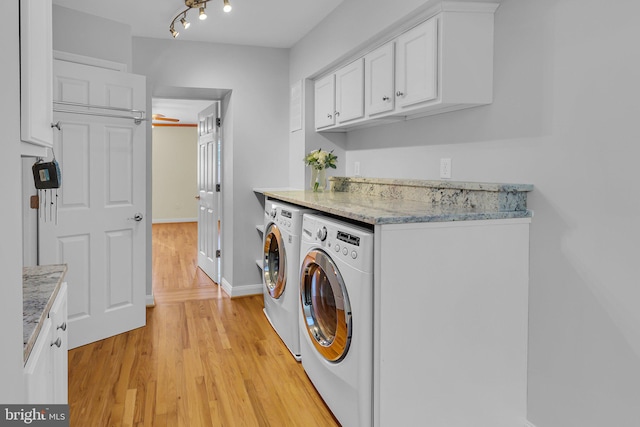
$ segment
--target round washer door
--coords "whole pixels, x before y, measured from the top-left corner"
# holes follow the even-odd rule
[[[264,281],[267,291],[272,298],[277,299],[281,296],[284,291],[286,284],[286,257],[284,243],[279,229],[276,224],[271,223],[265,231],[263,267]]]
[[[333,260],[323,250],[312,250],[305,256],[301,267],[300,290],[302,313],[307,331],[316,350],[327,360],[333,362],[340,362],[346,355],[350,346],[352,326],[350,303],[343,279]]]

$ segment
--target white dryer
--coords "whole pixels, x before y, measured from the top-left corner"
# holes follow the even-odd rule
[[[300,272],[300,303],[302,315],[300,319],[300,336],[302,364],[308,376],[334,415],[343,426],[356,427],[368,427],[372,426],[373,325],[373,233],[365,228],[318,215],[305,214],[303,220]]]
[[[265,215],[263,241],[263,277],[264,313],[273,327],[296,360],[300,361],[299,328],[298,324],[299,312],[299,263],[300,235],[302,224],[302,217],[305,212],[312,212],[310,210],[278,201],[267,199],[265,203]]]

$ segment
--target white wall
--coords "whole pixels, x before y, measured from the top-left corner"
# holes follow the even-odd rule
[[[291,49],[290,76],[291,83],[313,77],[325,71],[336,63],[367,45],[370,39],[379,35],[387,26],[400,20],[417,8],[430,3],[423,0],[390,1],[386,0],[350,0],[344,2]],[[313,83],[307,80],[304,90],[306,107],[303,116],[305,127],[304,131],[298,131],[290,134],[289,161],[289,183],[291,187],[303,187],[309,180],[309,172],[302,160],[306,152],[320,148],[334,151],[338,156],[338,170],[330,170],[327,175],[343,176],[345,172],[345,136],[340,134],[318,134],[314,132],[313,113]]]
[[[152,160],[153,222],[179,222],[196,221],[198,214],[198,203],[194,197],[198,194],[197,183],[197,127],[154,127],[152,131]]]
[[[131,72],[132,58],[131,29],[128,25],[60,6],[53,5],[53,49],[125,64]]]
[[[536,187],[529,199],[529,207],[535,211],[531,231],[528,419],[538,427],[568,427],[637,426],[640,397],[640,290],[635,265],[640,237],[640,198],[636,196],[640,173],[637,163],[640,156],[640,107],[634,97],[640,93],[640,57],[638,53],[640,3],[629,0],[503,0],[496,14],[495,45],[495,101],[492,105],[348,133],[345,143],[346,174],[353,174],[353,161],[360,161],[363,176],[438,179],[439,158],[453,158],[453,180],[531,183]],[[334,48],[313,35],[331,30],[348,35],[348,31],[324,23],[305,40],[304,50],[322,52]],[[320,65],[303,55],[292,53],[292,70],[304,69],[306,64]],[[355,11],[344,9],[346,22],[359,22],[369,9],[363,6]],[[345,40],[347,46],[361,43],[359,38]]]
[[[3,66],[0,70],[0,127],[2,131],[0,146],[0,156],[2,163],[0,170],[0,179],[3,191],[3,208],[0,217],[0,235],[2,239],[0,246],[0,270],[2,274],[0,297],[0,324],[2,324],[2,346],[0,352],[0,401],[4,404],[24,402],[22,315],[22,247],[21,170],[19,125],[20,121],[19,108],[19,26],[18,1],[0,3],[0,13],[6,20],[3,25],[3,35],[0,39],[0,48],[4,61]]]
[[[262,278],[254,262],[260,255],[260,237],[254,227],[263,221],[263,208],[252,189],[256,187],[286,186],[288,181],[288,169],[279,165],[288,148],[288,74],[289,52],[285,49],[265,48],[133,37],[133,72],[146,75],[150,91],[164,87],[229,89],[231,93],[225,105],[223,126],[222,205],[222,278],[233,288],[234,294],[244,287],[258,294],[262,290]]]

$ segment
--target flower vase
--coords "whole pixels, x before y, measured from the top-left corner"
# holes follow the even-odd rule
[[[326,185],[326,169],[321,169],[311,168],[311,174],[310,189],[315,192],[324,192]]]

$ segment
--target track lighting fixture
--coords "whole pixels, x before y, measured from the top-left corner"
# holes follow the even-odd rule
[[[191,9],[199,9],[199,13],[198,16],[200,20],[205,20],[207,17],[206,11],[205,11],[207,3],[212,0],[184,0],[185,5],[186,9],[178,13],[172,20],[169,28],[172,36],[175,38],[179,35],[179,32],[175,30],[175,23],[178,19],[185,29],[189,28],[190,24],[186,18],[187,12]],[[227,13],[232,10],[229,0],[223,0],[223,11]]]

